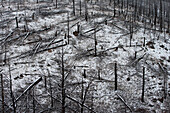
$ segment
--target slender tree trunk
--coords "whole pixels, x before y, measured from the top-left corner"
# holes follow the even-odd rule
[[[160,22],[160,30],[162,33],[162,0],[160,0],[160,10],[159,14]]]
[[[167,24],[168,24],[167,33],[170,33],[170,11],[168,11],[167,14],[168,21]]]
[[[16,28],[18,28],[18,21],[17,17],[15,17],[16,21]]]
[[[51,109],[53,106],[53,100],[52,96],[53,98],[52,87],[52,82],[51,84],[52,80],[51,75],[50,76],[50,72],[47,68],[48,76],[49,80],[48,78],[49,82],[48,80],[49,84],[50,90],[49,88],[50,93],[51,105]]]
[[[62,81],[61,85],[62,93],[62,113],[65,113],[65,80],[64,67],[64,59],[63,46],[62,48]]]
[[[115,63],[115,71],[114,69],[115,75],[115,92],[117,89],[117,63]]]
[[[4,45],[5,51],[5,52],[4,56],[5,54],[4,58],[4,62],[6,65],[6,59],[7,55],[6,48],[6,42]]]
[[[53,95],[52,88],[51,79],[50,81],[50,93],[51,103],[51,107],[53,107],[53,97],[52,99]]]
[[[47,78],[48,77],[44,76],[44,85],[47,90]]]
[[[85,5],[85,20],[88,21],[88,13],[87,4],[86,0],[84,1]]]
[[[4,75],[0,74],[1,78],[1,90],[2,102],[2,113],[5,113],[4,109],[5,111],[4,106],[5,106],[4,103],[4,88],[3,83],[4,85],[3,80],[3,76]]]
[[[114,18],[116,15],[116,4],[115,0],[114,1]]]
[[[33,113],[36,113],[35,101],[34,96],[34,88],[32,89],[32,93],[33,105]]]
[[[73,0],[73,14],[75,17],[75,0]]]
[[[68,21],[67,25],[68,33],[68,37],[67,35],[68,41],[68,45],[69,43],[69,12],[67,17]]]
[[[56,1],[56,9],[57,7],[57,0]]]
[[[94,31],[95,32],[94,35],[95,47],[95,56],[97,56],[97,45],[96,32],[96,27]]]
[[[98,79],[100,80],[101,79],[100,74],[100,69],[98,69]]]
[[[143,46],[145,47],[145,38],[144,36]]]
[[[141,101],[144,102],[144,95],[145,83],[145,67],[143,67],[143,79],[142,92],[142,96]]]
[[[9,68],[9,72],[10,84],[10,93],[13,105],[13,112],[16,113],[15,99],[13,94],[12,85],[11,71],[10,63],[8,61],[9,65],[8,63]]]
[[[82,10],[81,5],[81,0],[80,1],[80,16],[81,14],[81,8]]]
[[[84,89],[83,80],[83,76],[82,78],[82,86],[81,90],[82,88],[81,95],[81,113],[83,113],[83,106],[84,94]]]

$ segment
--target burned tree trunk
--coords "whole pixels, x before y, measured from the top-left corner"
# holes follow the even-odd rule
[[[56,1],[56,9],[57,7],[57,0]]]
[[[157,17],[157,5],[155,3],[154,7],[155,5],[154,10],[155,13],[154,18],[154,24],[156,29]]]
[[[34,93],[34,88],[32,89],[32,93],[33,105],[33,113],[36,113],[36,109],[34,96],[35,91]]]
[[[18,19],[19,18],[15,17],[16,21],[16,28],[18,28]]]
[[[100,74],[100,69],[98,69],[98,79],[100,80],[101,79]]]
[[[81,113],[83,113],[84,108],[83,104],[84,96],[84,88],[83,81],[83,77],[82,80],[82,86],[81,90],[82,88],[81,93]]]
[[[97,56],[97,45],[96,32],[96,27],[94,31],[95,32],[94,35],[95,47],[95,56]]]
[[[160,30],[162,33],[162,23],[163,25],[162,20],[162,0],[160,0],[160,9],[159,16],[160,26]]]
[[[80,16],[81,14],[81,0],[80,1]]]
[[[67,26],[68,32],[67,36],[68,40],[68,45],[69,43],[69,12],[67,17],[68,21]]]
[[[115,63],[114,71],[115,73],[115,92],[117,89],[117,63]]]
[[[49,88],[50,93],[51,105],[52,108],[53,106],[53,96],[52,87],[51,80],[52,82],[51,78],[50,71],[47,69],[49,81],[49,85],[50,89]]]
[[[85,20],[88,21],[88,13],[87,4],[86,0],[84,1],[85,3]]]
[[[73,0],[73,14],[75,17],[75,0]]]
[[[142,90],[142,94],[141,101],[144,102],[144,94],[145,82],[145,67],[143,67],[143,79]]]
[[[62,48],[62,79],[61,83],[62,95],[62,113],[65,113],[65,80],[64,67],[64,59],[63,46]]]
[[[116,15],[116,4],[115,0],[114,1],[114,18]]]
[[[13,94],[12,85],[11,71],[11,68],[9,63],[8,65],[9,69],[9,73],[10,83],[10,93],[12,101],[13,111],[15,113],[16,113],[15,99]]]
[[[4,106],[5,108],[4,99],[4,88],[3,83],[4,85],[3,80],[3,76],[4,75],[0,74],[1,78],[1,91],[2,103],[2,113],[5,113],[4,109],[5,111]]]
[[[167,33],[170,33],[170,11],[168,11],[167,14],[168,21],[167,22],[168,25],[167,29]]]

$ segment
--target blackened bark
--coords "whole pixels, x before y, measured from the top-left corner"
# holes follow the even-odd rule
[[[117,89],[117,63],[115,63],[115,71],[114,69],[115,75],[115,92]]]
[[[144,102],[144,94],[145,82],[145,67],[143,67],[143,78],[142,91],[142,96],[141,101]]]
[[[4,75],[0,74],[1,78],[1,91],[2,103],[2,113],[5,113],[4,109],[5,111],[4,106],[5,106],[4,101],[4,91],[3,80],[3,76]]]

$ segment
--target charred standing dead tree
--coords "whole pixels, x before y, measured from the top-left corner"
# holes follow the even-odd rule
[[[88,12],[87,5],[87,1],[86,0],[84,1],[85,5],[85,20],[88,21]]]
[[[81,95],[81,105],[82,103],[81,108],[81,113],[83,113],[84,108],[83,107],[83,102],[84,98],[83,100],[84,94],[84,87],[83,80],[83,76],[82,78],[82,82]]]
[[[144,95],[145,83],[145,67],[143,67],[143,79],[142,90],[142,94],[141,101],[144,102]]]
[[[7,52],[6,51],[7,47],[6,46],[6,42],[4,45],[5,50],[4,59],[4,64],[6,64]]]
[[[75,0],[73,0],[73,14],[75,17]]]
[[[36,113],[36,108],[34,94],[35,96],[34,87],[32,90],[32,100],[33,104],[32,102],[33,106],[33,113]]]
[[[56,9],[57,7],[57,0],[56,1]]]
[[[160,28],[161,33],[162,31],[162,23],[163,25],[162,20],[162,0],[160,0],[160,8],[159,12],[160,10],[159,14],[159,18]]]
[[[98,73],[97,76],[98,74],[98,79],[101,80],[100,73],[100,69],[98,69]]]
[[[4,106],[5,108],[4,99],[4,87],[3,83],[4,85],[3,80],[3,76],[4,75],[0,74],[1,78],[1,91],[2,103],[2,113],[5,113],[4,109],[5,111]]]
[[[157,21],[157,12],[158,8],[157,10],[157,4],[155,2],[154,7],[154,14],[155,12],[154,17],[154,23],[156,29]]]
[[[167,15],[168,19],[167,23],[168,25],[167,29],[167,33],[170,33],[170,11],[168,11]]]
[[[96,32],[96,27],[94,31],[95,32],[94,35],[95,49],[95,55],[93,56],[97,56],[97,45]]]
[[[20,27],[18,25],[18,19],[19,18],[15,17],[16,21],[16,28]]]
[[[65,90],[65,80],[64,67],[64,59],[63,46],[62,49],[62,78],[61,83],[62,97],[62,113],[65,113],[65,97],[66,99]]]
[[[131,14],[131,18],[130,29],[130,48],[132,44],[131,41],[132,43],[133,33],[133,21],[132,16]]]
[[[82,84],[81,97],[81,109],[80,113],[84,113],[84,107],[87,96],[90,86],[92,82],[90,81],[85,89],[83,82],[83,77],[82,80]]]
[[[12,82],[11,71],[10,63],[8,62],[9,71],[10,85],[10,95],[12,100],[13,112],[16,113],[16,107],[15,98],[13,94],[12,86]]]
[[[69,12],[67,15],[67,21],[68,19],[67,25],[68,34],[67,32],[68,43],[67,41],[68,45],[69,43]]]
[[[115,92],[117,89],[117,63],[115,63],[114,71],[115,73]]]
[[[138,5],[137,2],[139,1],[135,0],[135,4],[134,2],[135,6],[135,11],[134,18],[134,22],[135,22],[137,18],[137,13],[138,15],[137,10]]]
[[[117,16],[116,15],[116,1],[114,0],[114,16],[113,17]]]
[[[51,85],[52,80],[50,79],[52,79],[50,73],[50,72],[47,68],[48,76],[49,80],[48,78],[49,82],[48,80],[49,84],[50,90],[49,88],[50,94],[51,105],[51,109],[53,106],[53,94],[52,89],[53,91],[52,87],[52,83]]]
[[[81,14],[81,8],[82,10],[81,5],[81,0],[80,1],[80,16]]]

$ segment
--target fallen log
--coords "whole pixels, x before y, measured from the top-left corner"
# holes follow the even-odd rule
[[[15,103],[25,94],[33,87],[39,83],[41,80],[42,82],[42,77],[41,77],[38,79],[33,83],[25,90],[24,91],[20,96],[16,98]]]
[[[5,42],[11,35],[12,37],[12,35],[14,31],[13,31],[9,33],[8,36],[0,40],[0,42],[3,41]]]
[[[59,45],[54,47],[46,48],[42,50],[40,50],[35,53],[34,54],[34,55],[38,53],[44,52],[49,50],[54,49],[68,45],[66,44],[62,45]],[[18,55],[22,57],[19,58],[23,58],[27,56],[30,56],[34,53],[30,52],[32,53],[27,53],[26,55],[24,54],[20,55]],[[25,56],[21,56],[23,55]],[[15,58],[16,58],[16,57],[15,56]]]
[[[88,107],[88,106],[81,103],[75,99],[67,95],[66,94],[66,98],[70,99],[70,100],[75,102],[80,105],[86,108],[93,113],[97,113],[95,111]]]
[[[129,105],[127,105],[127,104],[123,98],[118,94],[116,92],[116,94],[118,97],[124,104],[132,113],[134,111],[131,109]]]

